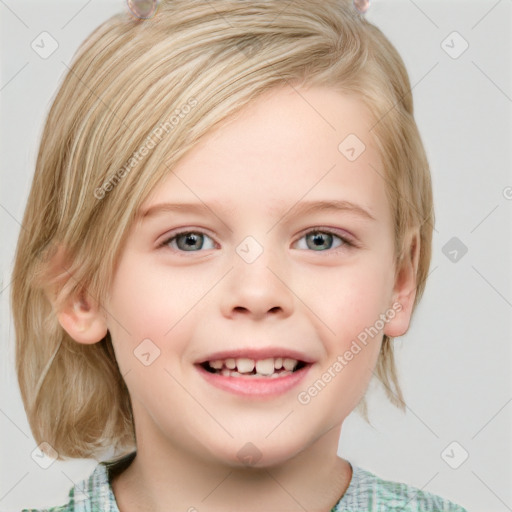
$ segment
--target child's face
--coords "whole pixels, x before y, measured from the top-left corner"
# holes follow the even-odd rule
[[[238,464],[248,452],[259,465],[283,462],[322,438],[331,428],[339,426],[363,396],[377,361],[383,333],[400,336],[408,327],[411,296],[401,312],[389,313],[402,290],[394,280],[394,247],[392,213],[386,197],[382,165],[369,131],[373,123],[362,103],[325,87],[298,90],[281,88],[261,98],[235,120],[205,137],[143,204],[143,210],[162,203],[191,204],[178,210],[155,212],[133,226],[121,259],[105,309],[118,362],[132,399],[139,444],[177,447],[198,458]],[[291,358],[307,362],[305,368],[289,375],[257,379],[209,373],[199,365],[207,361],[242,358],[256,360]],[[350,134],[357,134],[367,149],[352,162],[337,147]],[[351,203],[355,208],[302,210],[304,206],[334,201]],[[349,141],[344,148],[351,159],[361,147]],[[165,246],[159,246],[178,232],[194,233],[175,238]],[[371,332],[362,343],[364,328],[376,328],[380,333]],[[263,373],[268,362],[258,364]]]

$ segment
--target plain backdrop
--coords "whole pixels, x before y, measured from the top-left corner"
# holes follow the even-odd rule
[[[417,120],[431,165],[436,211],[432,267],[424,296],[406,336],[395,340],[400,379],[408,406],[404,415],[390,405],[378,385],[371,384],[368,396],[372,427],[354,413],[345,421],[340,442],[340,455],[386,479],[402,481],[458,502],[470,511],[503,512],[512,510],[512,449],[511,322],[512,317],[511,250],[512,177],[511,172],[511,121],[512,87],[511,24],[512,0],[438,0],[373,0],[367,16],[382,29],[402,54],[411,78]],[[122,0],[74,0],[48,1],[0,0],[0,103],[1,189],[0,202],[1,244],[1,268],[0,511],[12,512],[28,506],[41,507],[63,503],[72,484],[89,475],[97,462],[90,460],[56,462],[44,470],[30,456],[36,446],[27,423],[14,372],[14,336],[9,300],[13,256],[33,172],[45,115],[77,47],[98,24],[126,7]],[[31,45],[45,31],[59,44],[55,51],[44,59]]]

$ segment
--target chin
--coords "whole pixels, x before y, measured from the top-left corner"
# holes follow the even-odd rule
[[[232,440],[229,444],[232,450],[227,451],[225,446],[216,453],[211,452],[219,462],[233,469],[253,469],[253,470],[277,467],[292,461],[295,457],[301,453],[304,445],[291,445],[283,446],[282,439],[275,442],[269,442],[269,440],[251,442],[249,441],[240,443]]]

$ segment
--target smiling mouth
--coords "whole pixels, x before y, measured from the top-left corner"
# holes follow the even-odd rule
[[[251,378],[273,378],[284,377],[293,373],[303,368],[310,363],[289,358],[278,357],[276,358],[268,358],[259,360],[255,360],[247,358],[231,358],[220,360],[207,361],[199,365],[209,373],[217,374],[228,377]]]

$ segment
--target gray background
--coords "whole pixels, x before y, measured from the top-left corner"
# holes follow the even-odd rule
[[[436,210],[433,260],[425,294],[407,335],[395,341],[401,382],[409,408],[404,416],[389,404],[379,386],[371,385],[368,397],[373,428],[354,413],[345,422],[340,443],[340,455],[386,479],[402,481],[456,501],[471,511],[503,512],[512,510],[512,453],[511,320],[512,316],[511,247],[512,178],[511,171],[511,22],[512,0],[449,1],[411,0],[374,0],[367,15],[394,43],[405,60],[413,87],[416,116],[431,164]],[[88,475],[96,463],[91,460],[56,462],[44,470],[30,457],[35,447],[20,399],[14,372],[14,336],[8,301],[14,250],[33,172],[44,117],[77,46],[99,23],[125,7],[122,0],[78,0],[44,1],[0,0],[1,59],[0,76],[0,100],[1,190],[0,201],[1,245],[1,292],[0,501],[1,511],[16,511],[25,506],[48,506],[64,502],[71,485]],[[43,59],[30,46],[43,30],[49,32],[59,45],[53,54]],[[460,55],[466,40],[470,47]],[[462,243],[468,252],[461,257]],[[455,236],[455,246],[446,245]]]

